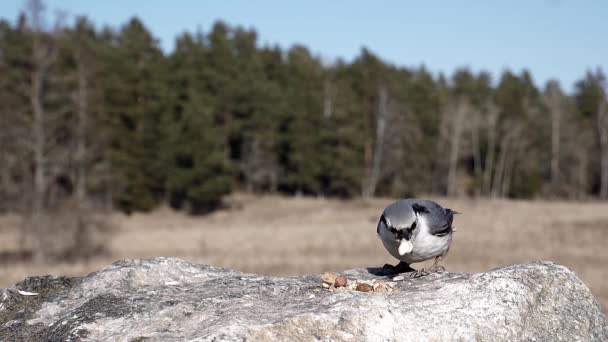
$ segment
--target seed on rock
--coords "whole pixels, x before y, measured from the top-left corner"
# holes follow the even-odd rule
[[[339,287],[344,287],[347,285],[348,281],[347,277],[343,275],[341,276],[340,276],[335,279],[334,286],[338,288]]]
[[[326,283],[324,283],[322,284],[323,288],[329,289],[330,287],[330,285]]]
[[[364,283],[358,283],[356,287],[356,291],[365,292],[371,292],[374,290],[372,286],[368,284]]]
[[[339,277],[334,273],[330,272],[326,272],[322,274],[321,278],[324,284],[325,283],[331,285],[333,285],[335,282],[337,277]]]
[[[401,276],[396,276],[391,279],[394,281],[401,281],[405,279],[405,277],[400,275]]]
[[[388,286],[383,282],[376,282],[378,283],[374,284],[373,288],[375,292],[388,292],[389,290]]]

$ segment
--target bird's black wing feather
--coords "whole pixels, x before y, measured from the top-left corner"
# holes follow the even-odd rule
[[[388,227],[388,225],[386,221],[386,219],[383,213],[380,218],[379,222],[377,226],[377,233],[379,236],[380,232],[380,223],[382,223],[386,226]]]
[[[430,234],[441,237],[450,234],[452,230],[453,217],[454,213],[451,209],[445,209],[435,204],[429,208],[428,212],[425,216],[427,220],[429,226],[429,230]]]

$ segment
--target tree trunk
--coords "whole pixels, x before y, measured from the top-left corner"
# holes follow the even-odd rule
[[[599,197],[604,200],[608,199],[608,110],[605,99],[602,99],[598,108],[597,118],[597,122],[598,132],[600,144],[601,164],[600,177],[600,190]]]
[[[45,259],[46,253],[46,233],[44,215],[45,208],[44,203],[44,199],[47,187],[47,164],[45,156],[46,144],[46,138],[44,126],[45,116],[44,108],[42,102],[42,89],[44,74],[44,70],[38,64],[32,74],[32,84],[30,97],[33,114],[32,126],[33,138],[34,172],[34,184],[32,198],[32,215],[33,251],[33,257],[36,262],[41,262]],[[35,45],[34,52],[37,53]]]
[[[372,165],[366,188],[363,194],[363,198],[369,198],[375,195],[377,184],[381,175],[381,167],[384,149],[384,139],[386,128],[388,113],[388,92],[383,86],[379,91],[379,99],[376,127],[376,134],[372,159]]]
[[[551,117],[551,150],[550,173],[551,184],[554,192],[555,191],[559,182],[560,174],[560,153],[561,127],[562,108],[564,104],[563,100],[564,96],[560,91],[559,86],[556,82],[550,81],[548,84],[543,96],[543,101],[549,110]]]
[[[47,120],[44,105],[44,83],[47,78],[48,71],[56,56],[57,50],[48,42],[43,42],[42,22],[43,6],[40,0],[29,0],[28,5],[29,16],[33,29],[33,40],[31,56],[33,67],[31,74],[30,96],[30,102],[32,109],[32,143],[34,178],[32,195],[31,199],[32,253],[34,261],[40,263],[45,261],[48,255],[49,247],[47,241],[48,232],[46,218],[46,198],[48,187],[48,164],[46,159],[47,147],[47,139],[46,128]]]
[[[471,143],[473,159],[475,180],[477,184],[475,185],[475,189],[476,195],[479,195],[481,191],[481,184],[483,177],[483,171],[481,163],[481,155],[479,137],[479,114],[480,113],[476,112],[472,114],[472,121],[470,129],[471,129]]]
[[[502,197],[501,191],[502,187],[503,178],[505,173],[506,159],[509,152],[509,132],[501,139],[500,148],[500,152],[497,165],[496,164],[493,180],[492,190],[491,191],[492,197]]]
[[[561,113],[561,109],[557,106],[552,106],[551,110],[552,124],[552,143],[551,166],[551,181],[553,186],[556,187],[559,181],[559,171],[560,149],[560,135]]]
[[[457,177],[457,171],[460,148],[460,144],[463,120],[465,112],[468,108],[464,99],[460,99],[458,102],[455,115],[452,119],[452,133],[450,137],[450,152],[448,178],[448,196],[456,196],[458,192]]]
[[[502,177],[502,185],[500,191],[500,197],[508,197],[510,192],[511,185],[517,157],[521,145],[521,141],[519,138],[519,127],[514,127],[510,133],[510,138],[507,143],[508,143],[510,148],[507,151],[504,168],[504,173]]]
[[[0,200],[7,201],[11,201],[13,196],[12,195],[14,191],[11,180],[11,174],[13,166],[10,159],[8,152],[3,149],[0,149],[0,154],[1,156],[0,161],[2,169],[0,173],[0,185],[2,189],[0,193],[7,197],[0,198]],[[2,208],[5,209],[9,209],[11,208]],[[8,202],[6,206],[8,207]]]
[[[88,121],[88,91],[87,72],[82,55],[78,48],[76,54],[78,78],[77,107],[78,105],[78,122],[76,138],[76,160],[77,166],[76,189],[76,198],[80,206],[83,205],[87,197],[87,174],[86,170],[87,166],[87,146],[86,142]]]
[[[489,195],[491,194],[492,186],[492,175],[494,171],[494,161],[496,153],[496,135],[498,116],[499,114],[498,109],[492,106],[489,111],[487,115],[488,119],[487,126],[487,131],[488,149],[486,153],[486,161],[484,166],[483,186],[483,190],[484,194]]]
[[[578,158],[578,166],[577,189],[577,198],[580,200],[584,199],[587,193],[587,168],[588,158],[586,150],[584,148],[577,154]]]

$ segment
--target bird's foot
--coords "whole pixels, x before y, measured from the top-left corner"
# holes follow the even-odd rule
[[[418,278],[429,275],[430,273],[424,268],[419,269],[421,270],[416,270],[410,273],[410,277],[413,278]]]
[[[441,273],[446,272],[446,271],[445,267],[441,265],[436,264],[432,266],[428,269],[429,274],[430,273]]]
[[[446,271],[445,268],[437,263],[434,263],[431,267],[427,268],[422,268],[419,270],[415,271],[410,274],[410,277],[415,278],[419,278],[434,273],[442,273]]]

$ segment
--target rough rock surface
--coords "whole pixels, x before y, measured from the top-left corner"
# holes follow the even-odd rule
[[[608,323],[598,303],[584,284],[567,268],[548,262],[537,262],[503,268],[480,274],[442,273],[416,279],[407,278],[397,283],[398,291],[387,293],[366,293],[344,290],[331,292],[321,286],[320,275],[293,277],[267,277],[189,263],[173,258],[157,258],[148,260],[122,260],[83,278],[47,277],[29,278],[9,289],[0,290],[0,341],[180,341],[184,340],[207,341],[235,340],[240,341],[439,341],[468,340],[489,341],[608,341]],[[376,269],[360,269],[343,272],[350,280],[380,278]],[[23,295],[29,292],[39,295]]]

